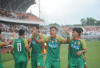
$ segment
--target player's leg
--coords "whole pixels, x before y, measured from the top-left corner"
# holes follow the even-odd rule
[[[60,61],[56,61],[58,62],[54,62],[52,65],[52,68],[60,68]]]
[[[15,68],[21,68],[21,63],[20,62],[16,62],[15,60]]]
[[[23,61],[21,64],[21,68],[27,68],[27,61]]]

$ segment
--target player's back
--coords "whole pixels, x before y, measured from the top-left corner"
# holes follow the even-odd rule
[[[17,61],[26,61],[27,59],[27,55],[25,47],[24,40],[23,38],[18,38],[20,39],[15,40],[14,45],[14,59]]]

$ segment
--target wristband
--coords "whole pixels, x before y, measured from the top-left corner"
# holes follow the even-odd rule
[[[15,38],[11,37],[12,40]]]
[[[10,54],[10,49],[9,52]]]
[[[67,35],[67,37],[70,37],[70,35]]]

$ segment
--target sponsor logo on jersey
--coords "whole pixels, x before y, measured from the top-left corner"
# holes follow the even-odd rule
[[[49,43],[49,46],[53,48],[57,48],[58,47],[57,44],[53,44]]]
[[[36,44],[36,42],[34,41],[31,42],[34,44]]]
[[[74,45],[76,44],[71,44],[71,48],[72,47],[76,49],[79,49],[79,46]]]

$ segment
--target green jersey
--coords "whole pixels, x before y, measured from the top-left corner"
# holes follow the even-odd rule
[[[36,43],[32,35],[31,45],[32,44],[31,58],[31,62],[32,68],[43,67],[43,61],[44,63],[43,58],[42,49],[43,51],[42,43],[40,44]],[[42,34],[38,34],[36,37],[36,39],[40,40],[40,39],[44,40],[45,36]]]
[[[15,61],[19,61],[17,62],[23,61],[27,61],[27,53],[25,48],[28,44],[26,39],[20,38],[16,40],[15,40],[12,45],[14,45],[11,47],[14,47],[14,57]]]
[[[60,51],[60,46],[63,42],[64,44],[65,39],[61,37],[56,37],[56,39],[52,39],[51,37],[47,43],[47,60],[50,59],[48,60],[55,61],[60,61],[60,55],[59,57]]]
[[[80,63],[80,60],[82,60],[82,55],[77,56],[79,55],[75,54],[79,51],[86,49],[85,42],[81,42],[83,41],[80,39],[78,40],[72,39],[69,44],[69,50],[68,57],[69,63],[72,62],[75,64],[73,65]]]
[[[36,43],[32,35],[32,41],[31,39],[32,45],[32,50],[31,55],[34,56],[33,58],[37,57],[41,55],[42,55],[42,43],[40,44]],[[44,38],[44,35],[42,34],[39,34],[35,37],[39,40]]]

